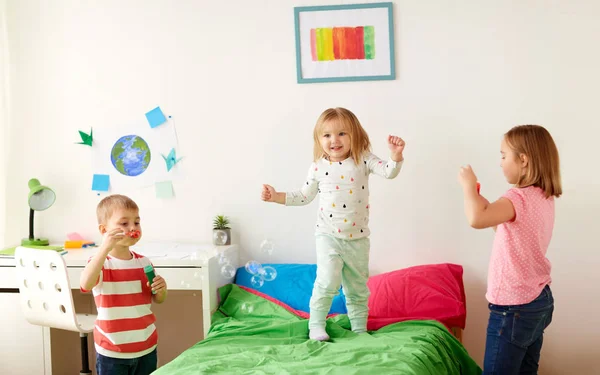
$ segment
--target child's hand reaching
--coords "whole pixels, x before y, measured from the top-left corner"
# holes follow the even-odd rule
[[[405,147],[405,142],[402,138],[395,136],[389,135],[388,138],[388,145],[391,152],[391,159],[397,162],[403,161],[403,151]]]
[[[261,194],[261,199],[264,201],[269,202],[273,202],[281,204],[285,204],[286,193],[277,192],[272,186],[265,184],[264,183],[263,188]]]
[[[468,165],[464,167],[461,167],[459,173],[458,177],[459,181],[463,188],[467,188],[474,187],[476,188],[477,184],[477,178],[472,169],[470,165]]]
[[[273,202],[275,197],[276,193],[275,189],[271,186],[263,183],[263,187],[261,195],[261,199],[264,201],[269,202]]]

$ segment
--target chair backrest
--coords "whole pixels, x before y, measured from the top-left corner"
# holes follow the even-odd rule
[[[21,307],[27,321],[31,324],[50,327],[73,331],[82,332],[79,327],[74,308],[67,268],[62,255],[58,252],[51,250],[40,250],[22,247],[17,247],[15,253],[16,268],[19,286]]]

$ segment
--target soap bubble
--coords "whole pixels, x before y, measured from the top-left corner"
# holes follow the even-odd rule
[[[196,260],[205,261],[207,260],[207,256],[206,253],[197,251],[195,252],[190,253],[190,260]]]
[[[253,260],[246,262],[245,268],[247,271],[249,273],[253,275],[257,275],[262,267],[262,265],[258,262]]]
[[[233,278],[236,274],[236,269],[231,264],[227,263],[228,264],[223,265],[221,269],[221,273],[224,277],[229,278]]]
[[[217,257],[219,265],[223,265],[229,263],[227,258],[223,252],[219,253]]]
[[[252,276],[250,281],[252,286],[257,289],[263,286],[265,281],[263,277],[259,275],[255,275],[253,276]]]
[[[243,303],[241,306],[240,311],[244,314],[251,314],[254,310],[254,308],[252,304],[247,303]]]
[[[227,232],[226,232],[222,230],[214,230],[213,232],[213,236],[214,244],[218,246],[222,246],[226,244],[228,239],[228,237]]]
[[[260,246],[261,252],[265,253],[271,256],[274,250],[274,244],[270,239],[266,239],[264,240],[263,240]]]
[[[265,281],[273,281],[277,276],[277,272],[275,268],[270,266],[265,266],[259,270],[259,275],[262,276]]]

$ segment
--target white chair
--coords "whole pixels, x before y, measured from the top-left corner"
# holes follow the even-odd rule
[[[79,374],[92,374],[89,368],[87,335],[93,331],[97,315],[87,314],[79,314],[75,312],[67,268],[62,255],[58,252],[51,250],[40,250],[22,247],[17,247],[15,254],[16,267],[19,286],[21,307],[27,321],[31,324],[79,332],[81,344],[81,356],[82,368]]]

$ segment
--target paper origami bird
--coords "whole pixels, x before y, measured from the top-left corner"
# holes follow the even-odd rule
[[[79,132],[82,142],[77,143],[80,144],[86,145],[91,147],[93,142],[93,133],[91,128],[90,131],[89,135],[84,132],[80,131]]]
[[[177,159],[176,155],[176,151],[173,147],[168,155],[169,156],[162,155],[166,163],[167,169],[169,172],[182,158]]]

